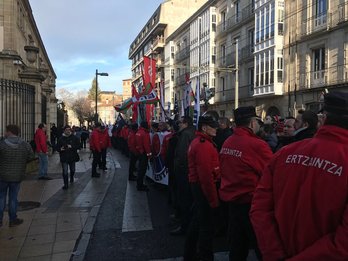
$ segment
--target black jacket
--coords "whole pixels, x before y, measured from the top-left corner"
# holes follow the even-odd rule
[[[66,136],[63,134],[64,135],[59,138],[57,145],[57,150],[60,154],[60,161],[63,162],[67,163],[74,162],[78,161],[78,155],[77,151],[80,147],[80,143],[78,138],[75,135],[71,134],[70,136]],[[68,145],[72,146],[70,147],[72,148],[68,148]]]

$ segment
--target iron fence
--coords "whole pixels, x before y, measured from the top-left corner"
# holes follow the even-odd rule
[[[33,139],[35,128],[35,88],[34,86],[19,82],[4,79],[0,79],[0,135],[2,136],[5,131],[5,127],[10,124],[15,124],[19,126],[21,131],[20,135],[24,140],[29,141]]]

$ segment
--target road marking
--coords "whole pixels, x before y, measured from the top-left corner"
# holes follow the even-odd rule
[[[153,230],[150,212],[146,192],[138,191],[136,189],[136,183],[128,181],[127,186],[125,204],[123,216],[122,232],[140,231]]]

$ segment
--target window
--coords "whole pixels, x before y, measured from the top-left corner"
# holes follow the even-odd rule
[[[250,53],[253,53],[254,51],[254,27],[252,30],[251,28],[248,32],[248,44],[250,47]]]
[[[221,30],[224,31],[226,30],[226,11],[224,11],[220,13],[221,23]]]
[[[264,36],[265,29],[264,31],[265,27],[265,21],[264,23],[265,17],[264,10],[261,10],[261,41],[264,41],[264,37],[265,35]]]
[[[253,93],[254,89],[254,68],[248,68],[248,78],[249,92],[252,93]]]
[[[225,45],[221,45],[220,49],[221,59],[221,63],[223,66],[226,62],[226,47]]]
[[[171,81],[174,81],[175,71],[174,69],[171,69]]]
[[[235,12],[235,21],[238,22],[239,22],[240,18],[240,5],[239,0],[238,0],[234,2]]]
[[[270,59],[270,84],[273,84],[274,82],[274,50],[271,50]]]
[[[314,0],[315,2],[315,26],[319,26],[325,24],[326,24],[327,6],[327,0]]]
[[[274,3],[272,3],[271,6],[271,18],[270,27],[270,31],[271,37],[274,37],[275,23],[275,12]]]
[[[322,48],[314,49],[313,52],[313,63],[314,79],[324,78],[325,64],[325,49],[324,47]]]
[[[258,13],[256,16],[256,37],[255,35],[256,39],[256,44],[259,43],[260,35],[260,21]]]
[[[265,20],[266,18],[265,25],[265,39],[268,39],[270,37],[269,32],[270,31],[269,28],[270,30],[269,24],[270,26],[269,15],[269,11],[270,11],[268,6],[266,7],[265,16]]]
[[[283,81],[283,59],[282,57],[278,57],[277,60],[277,81],[278,83],[282,83]]]
[[[221,88],[222,96],[225,96],[225,78],[223,77],[221,77]]]
[[[284,10],[278,10],[278,35],[282,35],[284,34],[283,30],[284,14]]]
[[[171,58],[174,59],[174,57],[175,47],[173,46],[171,46]]]
[[[212,32],[216,32],[216,16],[214,13],[212,16]]]

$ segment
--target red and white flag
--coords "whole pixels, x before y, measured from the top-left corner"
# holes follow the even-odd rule
[[[153,89],[155,87],[156,75],[156,60],[146,56],[144,56],[143,59],[144,64],[143,71],[143,85],[146,86],[147,86],[150,82]]]

